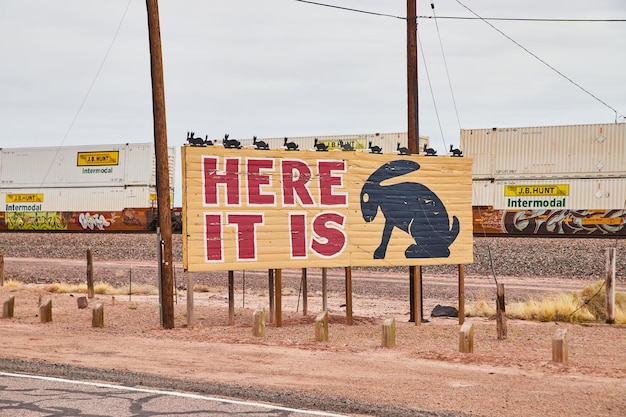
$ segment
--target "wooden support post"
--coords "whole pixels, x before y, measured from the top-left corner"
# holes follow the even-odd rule
[[[315,340],[319,342],[324,341],[328,341],[328,311],[323,311],[316,316],[315,323]]]
[[[327,288],[327,268],[322,268],[322,309],[323,311],[327,311],[327,295],[328,297]]]
[[[282,325],[282,269],[275,269],[275,298],[276,302],[275,311],[275,327],[281,327]]]
[[[396,325],[395,318],[389,318],[384,320],[382,327],[382,347],[391,348],[396,346]]]
[[[274,282],[274,277],[275,269],[268,269],[268,281],[269,303],[269,319],[270,323],[273,323],[275,315],[275,311]]]
[[[91,249],[87,249],[87,297],[90,299],[94,298],[94,293],[93,270],[93,257]]]
[[[552,359],[554,362],[565,363],[568,361],[567,330],[568,329],[563,328],[559,328],[555,333],[552,340]]]
[[[2,313],[2,318],[13,318],[14,314],[14,302],[15,298],[14,296],[10,296],[3,304]]]
[[[346,325],[353,325],[352,312],[352,284],[351,267],[345,267],[345,280],[346,302]]]
[[[97,328],[103,328],[104,326],[104,307],[103,303],[97,303],[94,308],[93,310],[92,317],[92,327]]]
[[[606,285],[605,283],[606,290],[606,324],[615,324],[615,293],[616,263],[616,248],[606,248]]]
[[[506,339],[507,335],[507,326],[505,308],[505,295],[504,284],[498,283],[497,286],[497,307],[496,312],[497,334],[497,338],[500,340]]]
[[[459,306],[458,313],[459,325],[463,325],[465,317],[465,297],[464,278],[465,274],[464,269],[464,265],[459,263],[458,268],[458,302]]]
[[[4,284],[4,256],[2,255],[0,255],[0,286],[1,288]]]
[[[303,308],[303,314],[305,317],[308,313],[308,295],[307,274],[307,270],[306,268],[302,268],[302,286]]]
[[[83,296],[81,296],[77,298],[77,305],[78,309],[86,309],[88,306],[88,301],[87,297]]]
[[[421,266],[410,266],[410,278],[413,282],[412,287],[412,298],[413,302],[412,309],[414,313],[414,320],[416,327],[422,324],[423,315],[422,314],[422,273]]]
[[[253,323],[252,332],[253,336],[258,337],[264,337],[266,333],[265,320],[265,309],[256,309],[253,313]]]
[[[228,292],[229,310],[228,325],[234,325],[234,271],[230,270],[232,271],[228,271]]]
[[[473,345],[474,333],[473,324],[470,322],[465,322],[461,327],[459,333],[459,352],[464,353],[473,353]]]
[[[186,299],[187,317],[187,326],[190,327],[194,325],[195,323],[194,297],[194,281],[191,273],[186,272],[187,300]]]
[[[47,323],[52,321],[52,302],[51,300],[47,300],[46,302],[42,304],[39,308],[40,319],[42,323]]]

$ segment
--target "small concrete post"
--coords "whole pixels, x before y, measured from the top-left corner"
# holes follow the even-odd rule
[[[256,309],[253,313],[253,323],[252,332],[253,336],[258,337],[264,337],[266,333],[265,318],[266,312],[265,314],[265,309]]]
[[[565,363],[568,361],[567,330],[567,329],[561,328],[555,332],[552,341],[552,359],[554,362]]]
[[[88,301],[86,296],[82,296],[77,298],[77,303],[78,309],[86,309],[88,306]]]
[[[52,321],[52,300],[48,300],[42,304],[39,308],[40,317],[41,323],[47,323]]]
[[[474,333],[473,324],[470,322],[465,322],[461,327],[459,334],[459,352],[464,353],[473,353],[473,343]]]
[[[396,323],[395,318],[389,318],[384,320],[382,327],[382,347],[391,348],[396,346]]]
[[[104,307],[103,303],[97,303],[94,308],[93,310],[92,319],[92,327],[100,328],[104,327]]]
[[[315,341],[328,341],[328,311],[323,311],[316,316],[315,323]]]
[[[11,296],[3,303],[2,318],[13,318],[14,314],[14,296]]]

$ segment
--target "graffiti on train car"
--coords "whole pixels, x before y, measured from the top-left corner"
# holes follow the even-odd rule
[[[626,229],[625,225],[626,213],[625,209],[603,210],[530,210],[512,211],[498,210],[485,206],[474,206],[474,233],[517,235],[561,235],[584,236],[626,236]]]

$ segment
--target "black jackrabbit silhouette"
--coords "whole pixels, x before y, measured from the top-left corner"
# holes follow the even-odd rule
[[[200,146],[205,145],[205,140],[199,137],[198,138],[194,137],[195,132],[188,132],[187,135],[187,140],[191,146]]]
[[[284,145],[287,151],[295,151],[299,150],[299,145],[294,142],[288,142],[288,138],[286,136],[284,139]]]
[[[420,183],[414,182],[404,182],[387,185],[381,184],[386,180],[398,177],[418,170],[421,166],[416,162],[409,160],[395,160],[383,165],[371,174],[362,188],[360,200],[362,216],[366,222],[372,222],[377,215],[379,207],[385,219],[385,223],[380,244],[373,254],[373,259],[384,259],[393,229],[397,228],[409,234],[415,240],[415,244],[411,244],[405,251],[406,258],[436,258],[449,257],[450,253],[449,248],[456,238],[460,230],[460,222],[454,215],[451,227],[448,214],[441,200],[432,190]]]
[[[436,150],[432,148],[428,148],[426,144],[424,144],[423,147],[424,152],[426,156],[436,156],[437,152]]]
[[[401,147],[400,142],[398,142],[397,145],[397,150],[400,155],[411,155],[411,153],[407,147]]]
[[[462,157],[462,151],[458,149],[453,148],[453,146],[451,143],[450,148],[450,153],[452,153],[452,156],[457,157]]]
[[[381,147],[372,145],[372,141],[369,141],[369,145],[370,153],[377,154],[382,154],[382,150]]]
[[[315,138],[314,143],[315,152],[316,151],[320,152],[324,152],[328,151],[328,146],[324,143],[318,141],[318,138]]]
[[[270,149],[268,144],[264,141],[257,141],[257,137],[255,136],[253,136],[253,144],[257,150],[268,150]]]
[[[229,138],[229,134],[225,134],[223,141],[223,144],[225,148],[237,149],[241,149],[242,147],[240,141],[239,141],[235,139],[227,139]]]

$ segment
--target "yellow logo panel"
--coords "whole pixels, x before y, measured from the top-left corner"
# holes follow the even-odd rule
[[[546,184],[538,185],[534,184],[532,185],[509,185],[505,186],[504,194],[505,196],[520,197],[524,197],[551,196],[569,196],[569,184]]]
[[[77,166],[104,166],[119,165],[119,151],[105,151],[103,152],[78,152],[77,157]]]
[[[6,203],[42,203],[44,200],[44,194],[6,194]]]

